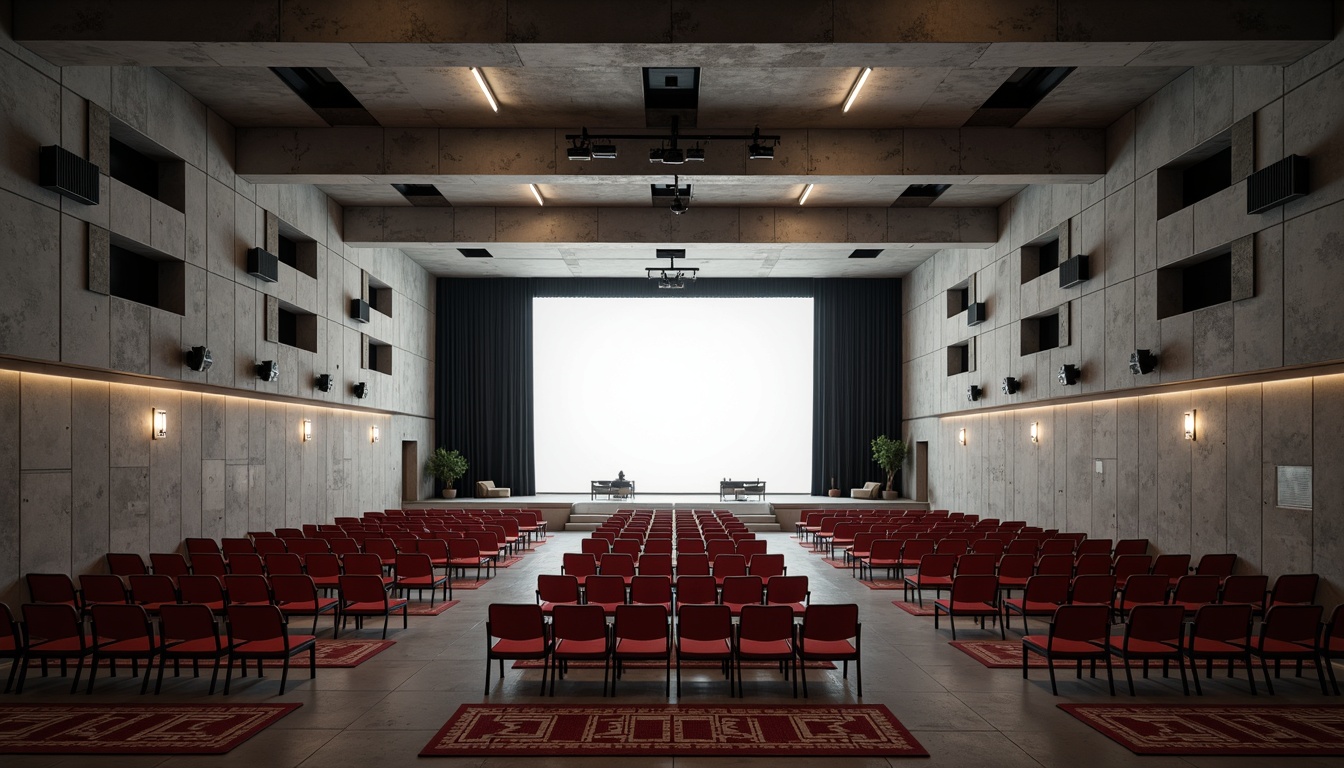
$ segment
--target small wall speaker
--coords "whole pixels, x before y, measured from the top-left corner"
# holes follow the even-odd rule
[[[987,318],[986,303],[982,302],[969,304],[966,311],[968,326],[977,326],[983,323]]]
[[[1148,374],[1154,371],[1158,362],[1157,356],[1147,349],[1138,349],[1133,352],[1129,361],[1129,367],[1131,372],[1136,375],[1144,374]]]
[[[1012,395],[1018,392],[1020,388],[1020,384],[1019,380],[1013,377],[1006,377],[1002,380],[1001,391],[1006,395]]]
[[[186,352],[185,357],[185,361],[190,370],[198,372],[203,372],[208,370],[212,366],[213,362],[211,351],[206,346],[195,346]]]
[[[278,257],[263,249],[258,247],[249,249],[247,253],[247,273],[265,282],[273,283],[278,282]]]
[[[359,382],[354,385],[352,390],[355,397],[359,399],[363,399],[367,397],[368,393],[368,385],[364,382]]]
[[[1076,365],[1066,364],[1059,369],[1058,378],[1060,384],[1067,386],[1077,385],[1081,372]]]
[[[77,202],[87,205],[98,205],[100,190],[99,167],[57,145],[48,145],[39,148],[39,185]]]
[[[365,323],[369,322],[369,313],[370,307],[369,303],[359,298],[351,299],[350,317],[358,322]]]
[[[319,391],[328,392],[332,389],[334,383],[333,378],[330,374],[321,374],[316,379],[316,387]]]
[[[277,381],[280,375],[279,367],[277,362],[270,360],[266,360],[256,365],[256,372],[259,379],[263,381],[272,382]]]
[[[972,402],[977,401],[981,395],[981,388],[977,385],[970,385],[967,390],[967,399]]]

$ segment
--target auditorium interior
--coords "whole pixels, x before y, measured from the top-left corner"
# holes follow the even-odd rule
[[[468,567],[446,608],[364,619],[340,638],[388,641],[359,664],[234,676],[227,696],[186,668],[144,695],[124,662],[89,693],[69,676],[32,665],[21,692],[0,697],[0,752],[6,767],[383,766],[434,764],[421,756],[461,705],[679,707],[883,705],[938,767],[1344,765],[1341,721],[1323,745],[1288,758],[1260,748],[1141,755],[1062,705],[1142,705],[1156,719],[1187,705],[1337,706],[1336,666],[1313,651],[1306,666],[1196,670],[1203,694],[1187,693],[1178,670],[994,665],[957,646],[932,588],[909,594],[859,543],[1070,538],[1074,579],[1083,578],[1085,542],[1110,541],[1101,574],[1121,579],[1107,618],[1113,639],[1130,616],[1117,545],[1179,563],[1160,603],[1186,574],[1209,579],[1205,555],[1235,554],[1227,577],[1262,582],[1255,632],[1281,604],[1265,594],[1281,577],[1314,574],[1312,641],[1344,659],[1344,0],[0,0],[0,601],[22,620],[35,596],[30,574],[82,577],[116,573],[108,554],[194,558],[191,543],[357,532],[358,545],[394,532],[401,552],[434,554],[413,540],[506,516],[511,537],[484,572]],[[785,493],[786,477],[736,477],[730,467],[663,494],[633,471],[636,487],[612,489],[617,466],[574,478],[571,488],[538,489],[533,404],[532,300],[540,297],[806,297],[815,302],[812,426],[807,492]],[[748,668],[735,699],[716,663],[666,683],[662,663],[630,664],[608,690],[605,669],[574,663],[554,684],[542,665],[486,657],[491,605],[540,603],[539,577],[570,572],[588,542],[636,531],[648,559],[659,529],[756,538],[809,580],[810,603],[857,605],[864,626],[861,697],[855,665],[807,669],[808,699],[767,662]],[[28,750],[5,746],[13,707],[81,704],[302,704],[225,755]],[[737,752],[567,751],[546,738],[522,748],[435,758],[453,766],[900,766],[904,756],[880,751],[782,757],[744,744]],[[1050,617],[959,618],[956,641],[1045,638]],[[850,494],[884,480],[869,440],[886,433],[906,442],[891,499]],[[448,500],[423,465],[436,448],[461,449],[469,462]],[[609,349],[573,362],[592,369],[616,365]],[[331,613],[316,618],[318,643],[336,639]]]

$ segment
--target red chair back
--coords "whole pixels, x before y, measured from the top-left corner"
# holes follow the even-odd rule
[[[1247,604],[1217,604],[1201,606],[1196,613],[1190,631],[1190,639],[1198,638],[1243,644],[1250,637],[1252,620],[1252,607]]]
[[[768,554],[762,553],[751,556],[748,560],[747,567],[748,574],[758,576],[768,581],[775,577],[783,575],[786,571],[784,554]]]
[[[144,560],[138,553],[107,553],[106,558],[109,572],[120,577],[128,577],[132,575],[142,575],[148,573]]]
[[[1318,605],[1282,604],[1268,608],[1260,630],[1261,639],[1307,645],[1314,645],[1324,608]]]
[[[1268,591],[1268,576],[1261,574],[1233,575],[1224,580],[1220,600],[1221,602],[1230,604],[1237,603],[1258,607],[1262,605]]]
[[[943,554],[938,553],[925,555],[920,559],[918,571],[921,578],[934,577],[950,577],[954,574],[957,556],[950,554]]]
[[[794,614],[790,607],[778,605],[748,605],[742,606],[738,631],[739,641],[770,642],[784,640],[792,640],[794,631]]]
[[[1086,575],[1073,578],[1070,593],[1070,603],[1077,604],[1097,604],[1109,607],[1112,601],[1115,589],[1115,578],[1110,575]]]
[[[221,610],[226,600],[224,587],[220,577],[206,574],[186,575],[179,577],[179,587],[182,603],[200,604],[218,606]]]
[[[581,578],[592,576],[597,573],[597,562],[595,556],[590,553],[564,553],[562,560],[563,573]]]
[[[1175,649],[1180,646],[1183,637],[1185,612],[1180,605],[1153,605],[1139,605],[1131,610],[1126,628],[1126,638],[1169,644]]]
[[[1319,582],[1319,575],[1312,573],[1310,574],[1287,574],[1279,576],[1274,585],[1270,598],[1270,605],[1287,604],[1308,604],[1314,602]]]
[[[127,603],[128,598],[125,584],[119,576],[108,574],[83,574],[79,579],[84,605]]]
[[[633,556],[627,553],[611,552],[602,558],[598,570],[600,575],[613,575],[625,577],[633,577],[636,572],[635,564]]]
[[[267,604],[271,602],[271,595],[268,582],[264,577],[252,575],[226,575],[223,580],[230,604]]]
[[[1106,605],[1092,604],[1065,604],[1058,608],[1051,623],[1050,639],[1090,642],[1098,644],[1100,648],[1104,648],[1108,638],[1110,629],[1109,610]]]
[[[1028,602],[1051,603],[1058,605],[1069,602],[1070,577],[1058,574],[1035,575],[1027,580],[1023,595],[1024,604]]]
[[[545,638],[546,634],[543,612],[539,606],[530,604],[513,604],[493,603],[488,606],[488,617],[487,632],[489,637],[518,642],[534,641]]]
[[[1233,575],[1237,560],[1237,555],[1233,553],[1223,553],[1219,554],[1204,554],[1195,567],[1195,575],[1209,575],[1224,578]]]
[[[996,567],[996,556],[989,554],[964,554],[957,558],[956,575],[994,575]]]
[[[825,642],[834,642],[855,639],[859,636],[860,626],[858,615],[858,606],[854,604],[817,604],[809,607],[798,634],[806,647],[806,641]]]
[[[998,586],[997,577],[991,574],[957,574],[952,581],[950,603],[993,603],[997,596]]]
[[[287,636],[286,622],[279,608],[271,604],[257,605],[236,605],[229,605],[227,612],[230,636],[233,640],[247,642],[276,640]]]
[[[265,562],[266,570],[269,575],[294,574],[300,574],[304,573],[303,561],[298,554],[291,552],[271,554],[265,555]]]
[[[1074,561],[1071,554],[1043,554],[1037,560],[1036,573],[1042,575],[1062,575],[1073,576]]]
[[[1148,539],[1122,539],[1116,542],[1113,553],[1116,558],[1127,555],[1146,555],[1148,547]]]
[[[676,597],[678,605],[703,604],[714,604],[717,600],[717,584],[714,578],[708,575],[679,575],[676,580]]]
[[[710,576],[710,562],[707,554],[692,554],[688,553],[679,555],[676,562],[676,571],[678,576]]]

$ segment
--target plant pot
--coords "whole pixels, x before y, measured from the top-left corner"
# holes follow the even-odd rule
[[[442,497],[445,499],[455,499],[458,493],[457,489],[453,488],[454,489],[444,489],[442,492]]]
[[[900,496],[899,492],[895,491],[886,491],[882,491],[882,496],[883,500],[888,501],[892,501],[897,500]]]
[[[830,497],[837,498],[841,496],[841,492],[840,489],[834,488],[828,491],[828,496]]]

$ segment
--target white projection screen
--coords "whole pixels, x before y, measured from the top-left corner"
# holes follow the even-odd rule
[[[813,303],[811,298],[538,298],[534,299],[534,362],[536,477],[538,493],[587,493],[591,480],[611,480],[622,470],[636,485],[637,493],[717,493],[720,479],[762,479],[771,493],[809,493],[811,472],[813,365]]]

